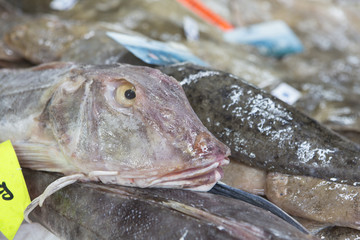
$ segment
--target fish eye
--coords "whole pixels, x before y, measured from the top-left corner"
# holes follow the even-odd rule
[[[134,90],[132,89],[128,89],[127,91],[126,89],[124,96],[125,94],[125,97],[129,100],[134,99],[136,96],[136,94]]]
[[[136,91],[135,86],[134,86],[130,83],[126,81],[124,81],[116,90],[115,98],[117,102],[125,107],[129,107],[133,105],[135,101],[136,97]]]

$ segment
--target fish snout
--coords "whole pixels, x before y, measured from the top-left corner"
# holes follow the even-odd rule
[[[202,132],[198,134],[195,139],[194,146],[193,146],[195,151],[200,154],[205,154],[211,152],[214,146],[211,146],[211,138],[212,138],[211,135],[205,132]]]
[[[218,161],[222,164],[221,165],[227,164],[228,160],[228,156],[230,155],[230,149],[224,144],[210,134],[206,132],[201,132],[196,136],[193,147],[196,153],[200,155],[201,156],[208,157],[212,158],[213,157]]]

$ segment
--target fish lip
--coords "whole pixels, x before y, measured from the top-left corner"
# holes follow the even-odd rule
[[[221,166],[227,165],[230,161],[228,157],[223,155],[221,158],[217,157],[209,163],[209,159],[205,158],[204,161],[208,160],[207,163],[193,167],[171,172],[160,176],[156,176],[157,170],[150,170],[141,173],[137,172],[135,174],[131,171],[126,174],[118,172],[115,176],[98,176],[98,180],[106,184],[118,184],[126,186],[145,188],[178,188],[197,191],[208,191],[222,178],[223,174]]]
[[[185,169],[177,172],[172,172],[165,175],[157,178],[150,182],[149,187],[167,187],[182,188],[202,191],[206,191],[210,189],[213,185],[223,177],[223,174],[221,166],[227,165],[230,161],[228,157],[223,157],[210,163],[203,165]],[[197,180],[207,176],[208,174],[209,179],[206,183],[202,183],[198,184]],[[195,184],[190,184],[193,182]],[[210,187],[205,187],[205,185]]]
[[[172,180],[166,181],[162,181],[158,183],[154,186],[149,186],[151,187],[172,188],[181,188],[185,190],[204,191],[208,191],[223,177],[223,173],[222,168],[218,167],[208,172],[194,177],[184,178],[180,178]]]

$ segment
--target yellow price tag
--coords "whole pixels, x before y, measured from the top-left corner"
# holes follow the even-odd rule
[[[0,144],[0,214],[0,230],[8,239],[12,240],[14,237],[24,218],[23,213],[25,209],[30,203],[30,199],[29,195],[18,160],[12,145],[10,141],[7,141]]]

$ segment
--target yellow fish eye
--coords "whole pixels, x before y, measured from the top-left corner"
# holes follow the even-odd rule
[[[134,86],[130,83],[126,81],[124,81],[116,90],[115,98],[118,103],[125,107],[129,107],[133,105],[135,101],[136,97],[136,91],[135,86]]]

